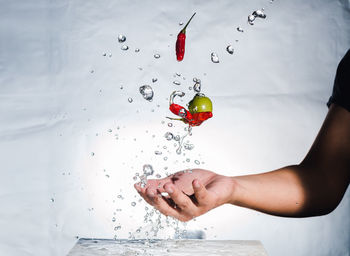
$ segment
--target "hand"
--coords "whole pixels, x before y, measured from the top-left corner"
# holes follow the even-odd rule
[[[141,187],[139,183],[135,184],[135,188],[139,193],[148,203],[152,205],[163,214],[167,216],[171,216],[180,220],[181,221],[188,221],[207,212],[212,209],[226,203],[230,203],[234,188],[233,179],[229,177],[223,176],[209,171],[198,169],[181,171],[162,179],[158,179],[148,180],[148,181],[145,187]]]

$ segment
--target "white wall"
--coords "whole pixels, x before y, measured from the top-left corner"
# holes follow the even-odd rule
[[[337,64],[350,45],[350,1],[311,0],[307,1],[264,1],[258,0],[184,1],[83,1],[53,0],[5,1],[0,2],[0,157],[1,161],[0,196],[0,255],[65,255],[75,243],[77,237],[113,238],[113,228],[117,222],[124,226],[117,235],[123,238],[143,224],[144,204],[138,202],[132,186],[134,172],[140,172],[143,164],[150,163],[163,175],[165,165],[170,173],[189,167],[196,167],[193,160],[205,161],[199,166],[227,175],[240,175],[270,170],[301,161],[312,143],[327,112],[326,103],[330,94]],[[328,216],[304,219],[279,218],[232,206],[225,206],[214,210],[187,225],[189,229],[206,229],[207,239],[248,239],[261,240],[270,255],[349,255],[350,228],[348,191],[337,209]],[[203,92],[212,98],[214,106],[214,118],[194,130],[190,140],[196,149],[178,157],[173,146],[162,137],[166,131],[183,134],[184,125],[176,122],[174,127],[169,129],[165,117],[170,115],[167,98],[174,89],[183,89],[188,101],[194,94],[188,90],[194,76],[201,79]],[[195,10],[197,14],[188,28],[185,60],[179,64],[175,59],[174,46],[180,21],[185,22]],[[246,24],[247,15],[260,7],[265,7],[267,20],[257,20],[254,26]],[[138,92],[138,86],[149,84],[154,87],[155,97],[151,103],[144,100]],[[129,51],[122,51],[116,38],[119,33],[126,34]],[[219,54],[220,64],[210,62],[210,53],[214,51]],[[181,73],[181,87],[172,84],[176,72]],[[231,43],[236,51],[230,56],[224,48]],[[116,216],[116,223],[111,222],[115,208],[123,209]],[[159,146],[163,151],[162,157],[154,155]],[[234,29],[241,25],[246,32],[240,33]],[[154,53],[160,53],[161,59],[154,59]],[[117,200],[117,194],[123,194],[124,200]],[[134,199],[138,203],[136,207],[129,206]],[[169,153],[162,149],[163,145],[168,145]],[[155,84],[150,81],[153,77],[159,78]],[[134,53],[134,48],[141,48],[139,53]],[[128,97],[133,97],[133,103],[128,102]]]

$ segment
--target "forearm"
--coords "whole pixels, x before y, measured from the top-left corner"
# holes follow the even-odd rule
[[[327,183],[321,181],[325,179],[316,176],[321,174],[314,171],[304,168],[300,165],[296,165],[286,167],[270,172],[253,175],[241,176],[232,178],[235,188],[230,201],[232,204],[256,210],[273,215],[295,217],[312,216],[326,214],[335,208],[328,203],[334,201],[327,197],[329,194]]]

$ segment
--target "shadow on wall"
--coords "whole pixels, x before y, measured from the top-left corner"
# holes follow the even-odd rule
[[[342,5],[343,5],[346,10],[350,12],[350,0],[339,0]]]

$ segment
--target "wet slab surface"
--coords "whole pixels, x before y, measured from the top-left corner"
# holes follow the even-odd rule
[[[138,255],[151,256],[167,255],[178,256],[192,256],[196,255],[205,256],[205,255],[210,256],[216,255],[221,256],[229,256],[268,256],[260,241],[218,240],[148,240],[144,239],[138,240],[131,240],[123,239],[119,240],[107,239],[91,239],[81,238],[67,256],[92,256],[113,255],[134,256]]]

